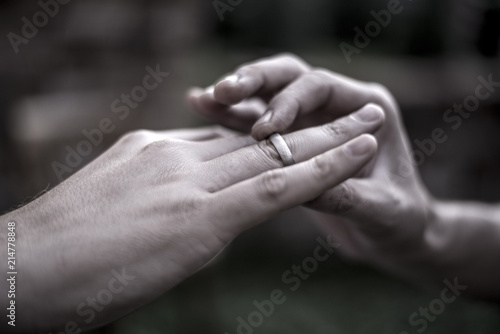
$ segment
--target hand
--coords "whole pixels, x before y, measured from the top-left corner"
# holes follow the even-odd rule
[[[313,68],[294,56],[284,55],[254,62],[240,67],[233,73],[207,90],[195,88],[189,92],[188,101],[200,113],[218,122],[243,131],[250,131],[255,138],[262,139],[275,132],[283,133],[290,130],[329,122],[349,114],[366,104],[373,103],[383,108],[386,119],[385,124],[375,133],[380,148],[375,159],[353,178],[328,190],[321,196],[307,205],[326,214],[317,214],[327,229],[342,245],[341,249],[353,257],[376,263],[397,271],[405,272],[419,256],[425,256],[424,236],[433,216],[433,202],[422,185],[418,175],[411,164],[410,147],[397,104],[387,90],[378,84],[360,82],[323,69]],[[349,125],[339,122],[334,131],[336,138],[343,138],[351,131]]]
[[[107,152],[56,188],[20,209],[2,217],[5,222],[14,221],[17,225],[18,272],[17,301],[19,308],[17,326],[13,329],[25,332],[58,330],[62,328],[90,328],[111,321],[152,300],[202,267],[241,232],[284,210],[314,199],[323,192],[357,173],[376,153],[376,140],[371,136],[362,134],[376,131],[383,122],[383,114],[369,106],[351,117],[322,126],[288,134],[284,138],[297,161],[296,165],[284,168],[277,152],[268,141],[257,142],[248,136],[241,136],[219,128],[159,132],[137,131],[125,136]],[[362,113],[374,114],[376,120],[369,122],[360,121]],[[340,138],[335,130],[346,125],[350,131]],[[7,250],[6,234],[2,233],[1,248]]]

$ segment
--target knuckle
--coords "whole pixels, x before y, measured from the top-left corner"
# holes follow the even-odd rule
[[[334,122],[328,123],[323,125],[322,128],[325,131],[327,135],[335,137],[341,141],[346,141],[348,138],[349,127],[346,125],[344,121],[339,120]]]
[[[348,183],[344,182],[339,187],[337,196],[333,196],[337,198],[332,200],[332,202],[336,203],[333,210],[337,213],[346,213],[352,210],[356,201],[355,197],[355,193],[352,188]]]
[[[391,96],[391,94],[387,87],[384,85],[380,83],[376,82],[370,82],[372,83],[368,83],[369,87],[373,90],[375,94],[379,95],[381,97],[386,97]]]
[[[210,126],[209,129],[211,131],[216,135],[220,137],[231,137],[236,135],[238,134],[234,131],[224,127],[220,125],[212,125],[214,126]]]
[[[140,129],[142,130],[137,130],[130,132],[127,133],[122,136],[119,141],[123,144],[128,144],[143,143],[147,141],[151,136],[152,135],[152,131],[146,130]]]
[[[321,81],[330,80],[332,79],[332,74],[329,70],[321,68],[316,68],[310,73],[313,75],[317,78],[321,80]]]
[[[241,74],[239,75],[258,77],[263,77],[263,74],[260,65],[260,63],[255,63],[251,64],[243,65],[237,69],[236,73]]]
[[[186,179],[193,169],[192,161],[189,154],[189,142],[185,142],[181,140],[170,139],[161,140],[150,142],[142,146],[137,151],[136,156],[136,161],[143,169],[146,165],[152,174],[152,179],[154,184],[163,184],[169,181]],[[168,162],[165,160],[168,156]]]
[[[271,101],[269,105],[269,109],[277,109],[281,107],[286,106],[286,112],[278,114],[278,117],[273,117],[273,124],[277,132],[283,131],[287,129],[294,121],[304,108],[303,101],[299,98],[294,93],[290,92],[284,92],[277,96]]]
[[[184,220],[186,219],[190,220],[206,211],[208,203],[207,197],[196,194],[192,194],[194,195],[176,197],[178,198],[173,202],[172,211],[176,213],[180,219]]]
[[[265,165],[269,165],[270,162],[272,167],[283,167],[283,163],[280,156],[278,152],[274,146],[269,139],[268,139],[258,143],[256,147],[257,147],[259,155],[263,157]]]
[[[214,164],[210,161],[201,163],[201,171],[211,170],[212,171],[208,176],[201,179],[201,186],[210,194],[214,193],[226,187],[231,184],[231,180],[235,179],[236,173],[241,167],[236,159],[226,159],[224,161],[223,168],[214,168]]]
[[[334,82],[333,78],[331,74],[328,70],[316,69],[303,75],[304,77],[310,87],[310,89],[314,91],[315,96],[320,96],[327,101],[328,101],[331,94],[331,89]]]
[[[203,131],[211,132],[216,133],[222,132],[227,129],[220,125],[207,125],[209,126],[205,126],[197,128],[196,130]]]
[[[316,89],[320,89],[325,90],[329,88],[329,84],[331,77],[321,71],[315,70],[312,71],[304,74],[303,73],[302,79],[306,81],[307,82],[309,86],[311,86]]]
[[[222,126],[220,125],[210,125],[212,126],[208,126],[207,129],[216,133],[221,133],[228,132],[228,130]]]
[[[313,161],[312,168],[312,175],[313,175],[319,180],[324,180],[325,176],[333,177],[337,174],[332,160],[329,156],[321,155],[323,156],[318,156],[314,158],[313,157],[312,163]]]
[[[178,141],[171,139],[164,139],[162,140],[154,141],[149,143],[142,147],[141,151],[140,149],[140,154],[146,154],[150,152],[154,154],[158,153],[158,151],[161,151],[166,149],[167,148],[173,148],[174,145],[175,147]]]
[[[279,197],[286,189],[286,176],[282,170],[272,170],[264,173],[260,183],[260,187],[262,194],[265,198],[275,199]]]
[[[278,59],[286,59],[296,61],[302,61],[302,59],[298,56],[295,54],[291,52],[283,52],[278,54],[273,58]]]
[[[277,59],[288,63],[289,63],[293,65],[297,65],[301,67],[307,67],[306,62],[296,55],[292,53],[283,53],[279,55],[278,54]]]
[[[398,214],[401,212],[410,212],[407,210],[407,206],[403,200],[403,196],[401,196],[400,191],[394,190],[396,191],[386,192],[385,201],[385,205],[393,209],[388,213],[383,225],[388,226],[393,226],[398,219]]]
[[[339,214],[343,214],[347,213],[353,209],[356,202],[355,193],[352,188],[349,184],[345,182],[327,191],[317,198],[312,201],[307,203],[308,206],[314,209],[331,213]]]

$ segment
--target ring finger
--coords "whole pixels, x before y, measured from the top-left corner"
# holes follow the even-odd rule
[[[351,115],[324,125],[299,131],[282,136],[297,163],[308,160],[313,157],[339,146],[364,133],[372,133],[381,127],[384,119],[384,114],[381,108],[372,104],[369,104]],[[250,178],[272,169],[283,167],[283,163],[278,153],[270,141],[266,140],[254,145],[245,147],[203,163],[201,167],[205,170],[215,171],[204,184],[208,191],[215,192],[236,183]]]

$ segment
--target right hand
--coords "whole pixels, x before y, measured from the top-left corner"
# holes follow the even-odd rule
[[[391,94],[381,85],[359,81],[325,69],[314,68],[294,55],[280,55],[243,65],[208,89],[193,88],[188,95],[188,101],[200,113],[224,125],[249,132],[257,139],[265,138],[274,132],[282,133],[329,122],[349,114],[362,106],[370,103],[382,107],[386,120],[381,128],[375,133],[379,146],[376,158],[353,178],[327,191],[308,206],[326,214],[317,213],[320,223],[336,241],[342,244],[342,251],[355,258],[400,271],[413,267],[414,261],[426,257],[429,261],[431,245],[426,244],[425,236],[433,222],[434,203],[421,182],[417,171],[412,164],[411,147],[401,120],[399,108]],[[349,126],[339,123],[335,130],[335,137],[343,138],[350,131]]]

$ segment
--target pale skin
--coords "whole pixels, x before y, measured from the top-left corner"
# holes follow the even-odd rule
[[[379,147],[376,157],[354,177],[328,190],[306,206],[314,209],[318,223],[342,245],[339,250],[350,257],[373,264],[417,282],[442,284],[443,280],[457,278],[461,285],[468,285],[464,293],[490,299],[500,300],[500,269],[498,262],[500,251],[500,205],[466,202],[445,202],[434,199],[423,185],[415,168],[401,173],[399,156],[411,162],[409,141],[401,120],[398,104],[385,88],[377,84],[361,82],[324,69],[313,68],[298,57],[286,54],[256,61],[242,66],[207,89],[193,88],[188,94],[188,101],[195,110],[213,120],[233,129],[251,133],[254,138],[263,139],[275,132],[281,133],[329,122],[344,116],[368,103],[378,104],[384,110],[386,122],[375,134]],[[335,130],[339,138],[344,138],[350,130],[346,127],[340,127]]]
[[[0,323],[0,332],[58,332],[74,333],[110,322],[151,301],[204,266],[241,232],[287,209],[312,200],[327,190],[356,175],[376,155],[377,141],[370,133],[376,132],[384,122],[384,114],[379,107],[368,104],[352,114],[333,122],[283,135],[297,162],[296,166],[284,167],[277,152],[268,140],[256,141],[248,135],[243,136],[219,127],[159,132],[137,131],[125,136],[101,156],[57,187],[21,208],[2,216],[2,231],[0,235],[0,255],[7,260],[7,222],[16,222],[16,327],[8,326],[4,318]],[[0,306],[5,310],[8,305],[6,280],[1,280]],[[6,261],[1,260],[0,271],[9,272]],[[337,128],[348,129],[343,137],[337,135]],[[117,280],[116,272],[121,274],[122,280]]]

